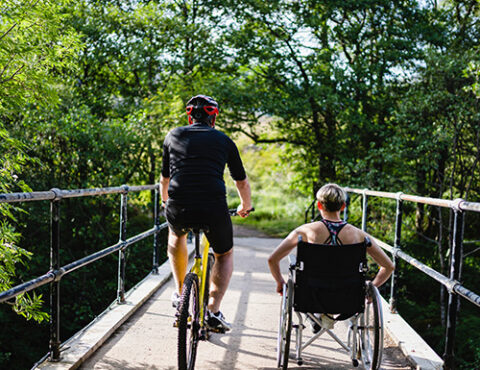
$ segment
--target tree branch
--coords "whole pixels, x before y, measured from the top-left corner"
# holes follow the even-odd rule
[[[13,24],[1,37],[0,35],[0,40],[1,40],[17,26],[17,23]]]
[[[24,65],[23,65],[13,73],[10,77],[2,80],[0,80],[0,83],[4,83],[9,81],[13,79],[14,79],[14,78],[17,74],[21,72],[21,70],[26,66]]]

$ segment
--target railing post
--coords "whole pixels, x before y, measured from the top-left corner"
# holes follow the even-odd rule
[[[50,325],[50,339],[49,343],[50,361],[57,362],[60,360],[60,281],[53,281],[50,285],[50,306],[51,310]],[[59,269],[60,226],[60,197],[57,199],[60,194],[59,189],[52,189],[56,196],[56,198],[51,201],[51,223],[50,232],[51,236],[50,245],[50,271],[55,271]]]
[[[395,228],[394,251],[400,249],[402,223],[403,202],[400,197],[402,193],[401,192],[397,194],[397,200],[396,215]],[[390,302],[390,311],[393,313],[397,313],[397,305],[396,307],[397,295],[396,282],[398,273],[395,268],[391,276]],[[397,268],[397,262],[396,253],[393,253],[392,258],[394,264]]]
[[[450,262],[450,279],[457,281],[461,279],[461,271],[463,251],[464,213],[458,208],[458,204],[463,200],[458,199],[453,207],[454,212],[453,238],[452,242]],[[454,292],[450,290],[449,292],[447,318],[446,333],[445,352],[443,356],[445,369],[449,370],[455,368],[454,352],[457,314],[459,303],[458,295]]]
[[[159,258],[159,239],[160,237],[158,229],[160,224],[160,193],[158,185],[155,189],[154,204],[154,224],[156,231],[154,235],[153,248],[153,265],[152,274],[158,274]]]
[[[118,276],[117,302],[121,304],[125,303],[125,275],[126,263],[125,252],[124,248],[119,250]],[[119,241],[123,243],[126,239],[127,212],[128,188],[129,186],[123,185],[124,191],[121,195],[120,220],[120,224]]]
[[[345,206],[343,214],[343,218],[347,223],[348,219],[348,210],[350,202],[350,196],[348,192],[346,192],[346,197]]]
[[[312,204],[311,217],[310,223],[311,222],[313,222],[315,218],[315,210],[316,202],[316,198],[314,198],[314,200]]]
[[[367,230],[367,217],[368,201],[368,197],[365,190],[364,190],[362,194],[363,199],[362,200],[362,230],[366,232]]]

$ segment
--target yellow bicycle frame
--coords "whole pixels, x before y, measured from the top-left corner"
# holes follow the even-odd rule
[[[199,295],[200,315],[200,327],[204,327],[204,315],[205,317],[204,308],[204,304],[206,283],[206,277],[208,265],[208,258],[210,245],[204,233],[201,234],[200,248],[203,252],[199,255],[196,255],[195,258],[194,263],[191,269],[191,272],[195,273],[199,279],[200,289]]]

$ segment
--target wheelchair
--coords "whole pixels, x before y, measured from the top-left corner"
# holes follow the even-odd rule
[[[381,302],[378,290],[373,284],[364,278],[367,270],[366,251],[368,240],[362,243],[346,245],[331,245],[306,243],[299,238],[296,257],[289,255],[289,278],[283,289],[277,347],[277,367],[287,370],[289,358],[292,327],[295,331],[295,358],[298,365],[303,365],[302,352],[325,332],[350,354],[352,364],[355,368],[361,363],[365,369],[379,369],[382,360],[383,344],[383,319]],[[322,326],[321,315],[335,321],[348,320],[348,332],[346,341],[342,341],[327,325]],[[302,343],[306,319],[317,326],[318,331],[306,342]],[[297,317],[294,324],[293,311]]]

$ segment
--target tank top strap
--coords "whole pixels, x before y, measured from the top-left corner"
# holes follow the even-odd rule
[[[329,237],[325,240],[324,244],[337,245],[344,245],[338,237],[338,235],[341,230],[347,223],[346,221],[341,221],[337,222],[331,221],[324,219],[320,221],[326,226],[328,231],[329,231]]]

